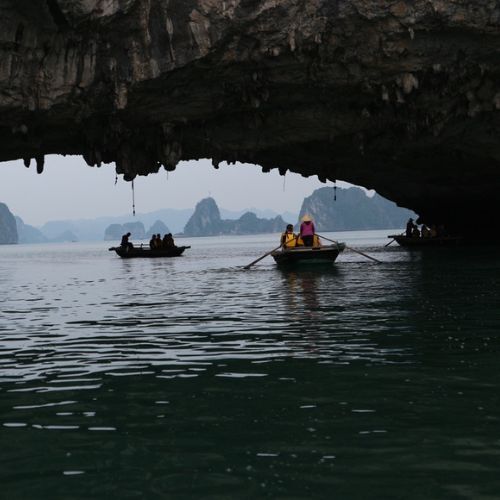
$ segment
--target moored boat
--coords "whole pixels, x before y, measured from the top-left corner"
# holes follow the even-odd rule
[[[462,237],[458,236],[448,236],[426,237],[407,237],[409,236],[398,234],[400,235],[390,235],[387,237],[396,241],[401,247],[418,248],[435,247],[448,246],[459,245],[462,241]]]
[[[338,256],[345,248],[345,244],[343,243],[336,244],[319,247],[306,247],[302,246],[291,248],[287,248],[270,253],[278,265],[319,264],[331,264],[336,260]]]
[[[139,247],[126,248],[126,247],[119,246],[109,248],[109,251],[114,251],[122,258],[148,258],[171,257],[176,257],[181,255],[185,250],[190,248],[190,246],[178,246],[163,248],[154,249]]]

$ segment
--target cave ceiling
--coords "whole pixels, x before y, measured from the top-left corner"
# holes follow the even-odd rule
[[[211,157],[215,167],[222,161],[255,163],[265,171],[276,168],[326,180],[339,179],[368,187],[406,207],[416,210],[425,221],[443,221],[456,225],[477,220],[488,210],[495,210],[499,187],[500,131],[500,2],[488,0],[110,0],[0,0],[0,161],[21,159],[42,171],[45,154],[81,154],[89,165],[116,162],[116,170],[128,180],[163,169],[174,170],[179,161]]]

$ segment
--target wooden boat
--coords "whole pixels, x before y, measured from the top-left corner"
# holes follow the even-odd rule
[[[302,246],[280,250],[270,253],[278,265],[319,264],[331,264],[336,260],[338,256],[345,248],[345,243],[340,243],[336,244],[319,247],[306,247]]]
[[[417,238],[399,234],[400,235],[389,235],[388,238],[394,239],[399,245],[403,247],[414,248],[423,248],[432,247],[451,246],[456,245],[462,242],[462,237],[458,236],[422,237]]]
[[[177,246],[165,248],[154,249],[139,247],[127,248],[119,246],[109,248],[109,251],[114,251],[122,258],[148,258],[171,257],[175,257],[179,256],[187,249],[192,248],[189,246]]]

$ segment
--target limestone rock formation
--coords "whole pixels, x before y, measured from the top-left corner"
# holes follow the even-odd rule
[[[184,229],[184,234],[187,236],[211,236],[223,234],[223,224],[218,207],[214,199],[209,197],[204,199],[197,203],[193,214],[188,221]]]
[[[18,236],[15,217],[10,211],[6,204],[0,202],[0,244],[18,244]]]
[[[419,213],[424,221],[482,229],[485,211],[495,211],[499,187],[500,147],[500,75],[498,57],[500,30],[500,3],[488,0],[185,0],[176,3],[163,0],[0,0],[0,161],[23,158],[27,166],[33,158],[40,173],[43,169],[45,153],[82,154],[90,166],[116,162],[116,169],[128,179],[158,171],[161,166],[172,171],[180,160],[212,157],[215,167],[222,160],[257,163],[267,170],[275,168],[363,185]]]
[[[307,214],[312,215],[317,231],[338,231],[380,229],[404,228],[408,218],[416,216],[413,212],[399,207],[377,194],[369,198],[362,189],[354,187],[346,189],[338,188],[335,195],[334,188],[325,187],[316,190],[308,197],[304,199],[300,212],[299,222],[303,215]],[[336,195],[336,201],[333,200]]]
[[[156,220],[152,226],[146,232],[146,237],[150,239],[152,235],[157,234],[161,234],[162,236],[166,234],[170,233],[170,231],[163,221],[159,220]]]
[[[146,238],[146,234],[144,224],[139,221],[135,222],[130,222],[122,224],[111,224],[105,229],[104,238],[105,241],[112,241],[116,240],[120,241],[124,233],[131,232],[131,239],[141,240]]]
[[[47,237],[38,229],[33,226],[24,223],[24,221],[19,217],[15,215],[16,224],[19,240],[18,242],[22,244],[45,243],[49,241]]]
[[[219,208],[213,198],[207,198],[202,200],[197,204],[194,212],[184,229],[185,236],[205,236],[228,235],[239,235],[269,233],[280,232],[284,230],[286,223],[280,215],[272,219],[266,219],[258,218],[253,212],[247,212],[238,219],[234,220],[227,220],[221,219]]]

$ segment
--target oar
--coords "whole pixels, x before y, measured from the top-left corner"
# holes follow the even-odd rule
[[[250,269],[253,265],[257,263],[269,255],[278,250],[282,247],[282,244],[279,245],[279,246],[272,250],[271,250],[260,257],[254,261],[247,265],[242,268],[244,269]]]
[[[362,252],[346,245],[345,248],[346,248],[365,257],[374,261],[378,263],[382,263],[381,261]],[[338,245],[338,242],[334,240],[330,239],[319,234],[318,235],[319,237],[331,242],[332,242]]]
[[[393,238],[388,244],[384,245],[384,247],[388,247],[390,245],[394,242],[397,241]],[[399,234],[401,235],[405,234],[403,233]]]

